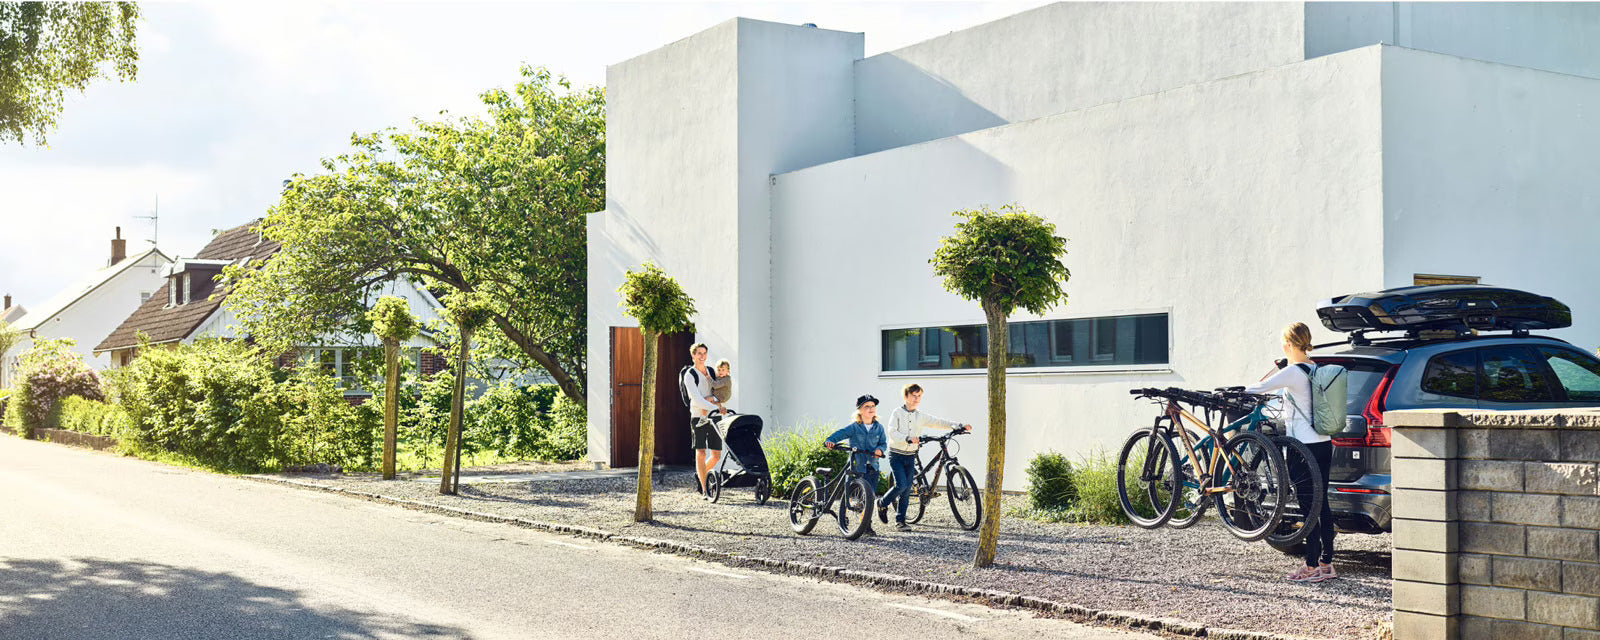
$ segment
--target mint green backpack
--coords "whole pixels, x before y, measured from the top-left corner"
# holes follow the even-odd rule
[[[1317,365],[1307,365],[1301,362],[1297,366],[1305,371],[1309,379],[1311,391],[1311,420],[1314,431],[1321,435],[1330,436],[1340,433],[1346,429],[1348,375],[1345,367],[1331,364]],[[1298,403],[1294,403],[1291,396],[1291,404],[1298,413]]]

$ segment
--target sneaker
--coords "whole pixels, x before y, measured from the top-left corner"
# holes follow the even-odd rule
[[[881,523],[888,523],[888,518],[887,511],[888,507],[885,505],[879,505],[877,511]]]
[[[898,521],[895,526],[898,531],[910,531],[911,527],[904,521]]]

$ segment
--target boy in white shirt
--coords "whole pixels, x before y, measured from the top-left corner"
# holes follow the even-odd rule
[[[914,383],[903,386],[904,405],[894,408],[886,426],[887,438],[890,449],[890,463],[895,485],[879,500],[878,511],[880,521],[887,523],[887,510],[891,501],[896,505],[896,529],[903,531],[910,528],[906,521],[921,433],[924,428],[935,428],[949,430],[970,430],[971,425],[958,423],[931,416],[918,410],[924,393],[920,385]]]

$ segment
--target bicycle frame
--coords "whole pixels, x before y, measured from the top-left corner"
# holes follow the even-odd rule
[[[1215,479],[1219,477],[1226,479],[1234,472],[1232,461],[1220,453],[1227,442],[1225,431],[1214,431],[1208,424],[1180,406],[1177,400],[1165,399],[1165,415],[1156,421],[1158,430],[1162,419],[1169,420],[1169,429],[1178,432],[1191,461],[1209,460],[1207,472],[1200,480],[1213,481],[1210,486],[1203,486],[1206,482],[1197,482],[1195,487],[1208,494],[1231,492],[1233,488],[1226,485],[1216,486]],[[1154,457],[1147,454],[1144,473],[1146,477],[1153,473]],[[1185,421],[1207,435],[1198,441],[1195,436],[1188,430]],[[1219,462],[1223,467],[1224,474],[1219,474]],[[1207,453],[1206,458],[1201,458],[1200,451]]]
[[[930,491],[937,485],[939,478],[943,477],[945,467],[950,464],[955,464],[957,460],[949,453],[948,446],[949,440],[938,440],[940,451],[925,465],[922,461],[919,454],[915,459],[916,472],[913,476],[913,487],[919,479]]]

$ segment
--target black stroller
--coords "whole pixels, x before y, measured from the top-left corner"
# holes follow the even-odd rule
[[[772,486],[766,457],[759,441],[764,423],[759,416],[744,414],[732,414],[717,420],[717,427],[723,431],[724,453],[717,466],[707,473],[707,496],[711,502],[718,502],[723,488],[754,487],[756,504],[765,504],[771,496]],[[731,459],[736,468],[730,471],[728,467]]]

